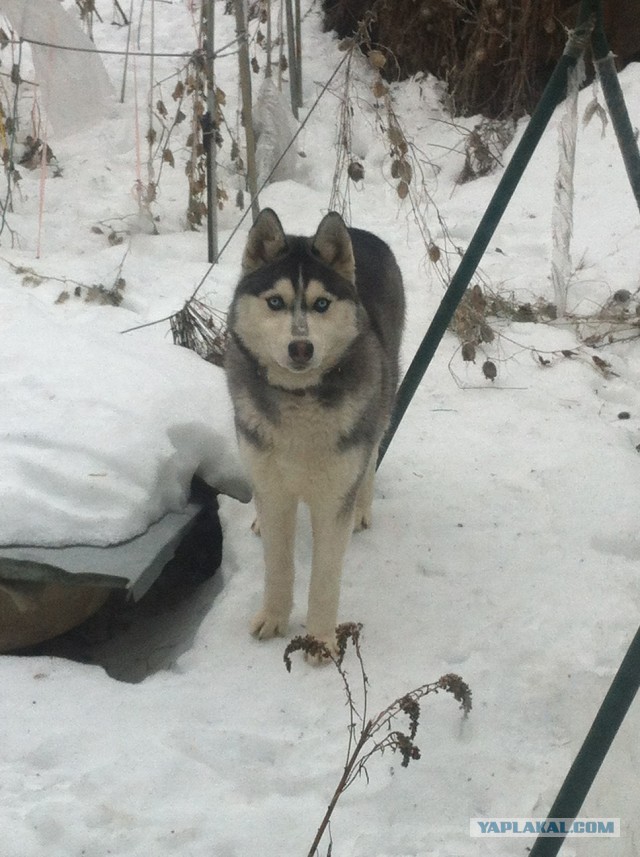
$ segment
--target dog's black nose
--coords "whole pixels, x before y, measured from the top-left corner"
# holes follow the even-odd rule
[[[314,351],[313,344],[307,340],[294,340],[289,343],[288,350],[289,356],[293,362],[301,365],[307,363],[311,360]]]

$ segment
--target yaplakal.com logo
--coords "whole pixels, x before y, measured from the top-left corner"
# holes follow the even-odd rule
[[[529,837],[533,836],[556,837],[620,837],[620,819],[614,818],[540,819],[532,818],[471,818],[470,823],[470,837]]]

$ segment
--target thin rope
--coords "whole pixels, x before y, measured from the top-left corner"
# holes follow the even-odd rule
[[[103,49],[71,46],[52,43],[27,37],[23,37],[18,41],[13,41],[9,44],[20,44],[24,42],[29,44],[43,47],[47,47],[58,50],[82,53],[111,55],[120,56],[127,56],[127,50]],[[176,53],[171,52],[137,51],[133,53],[129,52],[129,56],[148,57],[177,58],[188,58],[198,54],[199,51],[184,52]],[[239,39],[235,38],[220,48],[214,55],[215,58],[219,58],[225,50],[237,44]]]

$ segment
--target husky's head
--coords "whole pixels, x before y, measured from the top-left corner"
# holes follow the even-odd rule
[[[315,385],[324,373],[338,363],[359,333],[363,319],[363,310],[358,300],[355,285],[355,264],[350,235],[341,217],[335,212],[328,213],[321,222],[313,239],[286,235],[276,214],[271,209],[264,209],[250,231],[242,262],[243,275],[237,288],[229,318],[230,329],[266,371],[270,383],[294,389]]]

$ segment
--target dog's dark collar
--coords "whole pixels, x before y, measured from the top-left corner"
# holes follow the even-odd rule
[[[303,397],[308,394],[312,394],[317,395],[319,389],[319,385],[314,385],[306,387],[294,388],[289,388],[279,385],[269,383],[270,387],[275,390],[299,397]]]
[[[334,379],[342,375],[343,370],[342,366],[338,365],[329,370],[322,378],[321,383],[298,388],[290,388],[273,384],[267,381],[272,389],[291,395],[299,397],[303,397],[307,395],[312,396],[325,398],[329,388],[328,383],[330,379]]]

